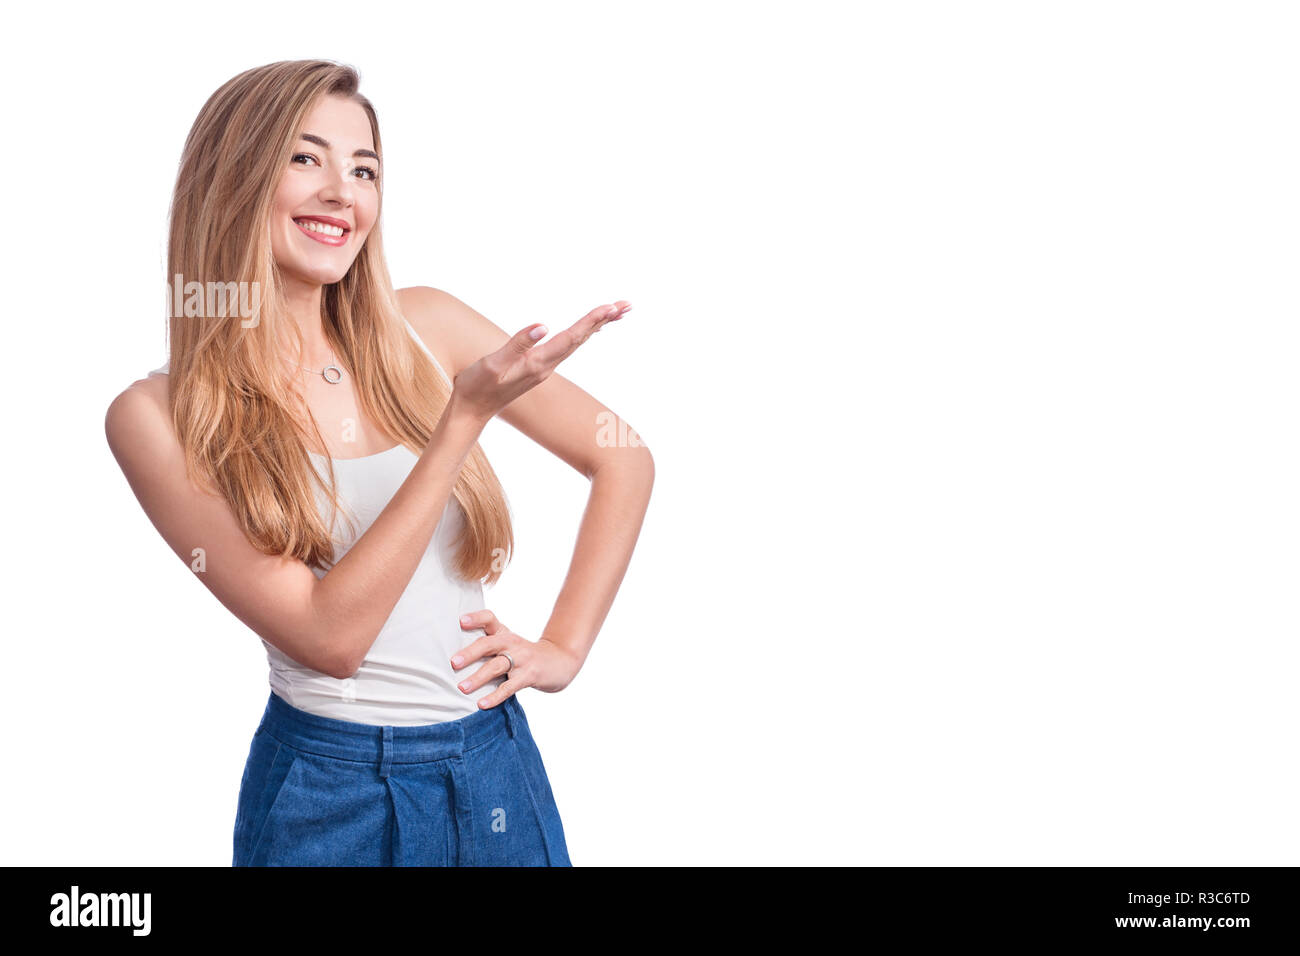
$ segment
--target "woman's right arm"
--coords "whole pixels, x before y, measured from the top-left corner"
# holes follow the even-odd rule
[[[200,580],[226,608],[261,637],[300,664],[341,679],[355,674],[406,588],[430,542],[465,461],[487,422],[513,399],[538,384],[600,326],[622,314],[607,315],[601,307],[543,345],[532,349],[527,326],[496,352],[479,360],[458,375],[449,401],[416,465],[378,517],[336,564],[320,578],[302,560],[264,554],[249,543],[226,500],[195,487],[186,474],[182,449],[175,436],[166,407],[133,384],[112,401],[104,422],[109,445],[146,514],[174,552],[200,575]]]
[[[164,408],[133,384],[112,401],[104,420],[108,443],[144,511],[173,551],[191,567],[216,598],[254,632],[300,664],[341,679],[354,674],[413,574],[432,537],[458,475],[484,424],[462,413],[453,398],[411,474],[378,517],[337,564],[320,579],[303,560],[264,554],[249,542],[226,500],[196,487],[187,477],[181,448]]]

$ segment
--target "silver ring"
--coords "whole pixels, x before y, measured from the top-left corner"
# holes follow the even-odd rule
[[[513,669],[514,664],[513,659],[508,653],[504,652],[499,652],[499,656],[505,656],[509,662],[509,666],[507,669],[507,673]]]

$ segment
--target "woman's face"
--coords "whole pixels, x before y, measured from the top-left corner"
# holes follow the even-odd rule
[[[271,213],[270,236],[275,261],[286,278],[315,286],[339,282],[360,251],[378,213],[379,197],[376,181],[380,172],[368,116],[360,104],[343,96],[322,96],[306,117],[275,194]]]

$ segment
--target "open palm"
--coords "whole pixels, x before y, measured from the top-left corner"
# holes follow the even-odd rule
[[[546,326],[535,323],[519,331],[499,349],[481,358],[461,371],[454,379],[454,390],[463,405],[485,420],[491,418],[525,392],[544,381],[558,365],[605,324],[620,318],[632,307],[626,301],[621,300],[613,305],[604,305],[596,308],[543,344],[537,346],[536,341],[546,334]]]

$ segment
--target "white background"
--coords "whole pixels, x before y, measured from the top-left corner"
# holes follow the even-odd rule
[[[560,369],[639,429],[658,465],[653,500],[625,582],[583,672],[562,694],[522,693],[577,864],[1294,865],[1297,861],[1297,573],[1300,569],[1300,459],[1297,455],[1298,60],[1296,8],[1278,2],[655,2],[22,5],[7,14],[4,223],[6,502],[3,863],[229,865],[239,775],[268,691],[263,647],[172,554],[138,505],[104,441],[103,414],[114,395],[165,360],[162,303],[167,206],[184,137],[206,97],[238,71],[275,60],[323,57],[353,64],[378,111],[386,154],[385,239],[396,284],[444,287],[511,332],[537,320],[561,329],[599,303],[627,298],[635,309]],[[518,532],[516,560],[487,603],[516,632],[538,635],[564,576],[588,487],[578,474],[499,420],[482,441],[507,490]]]

